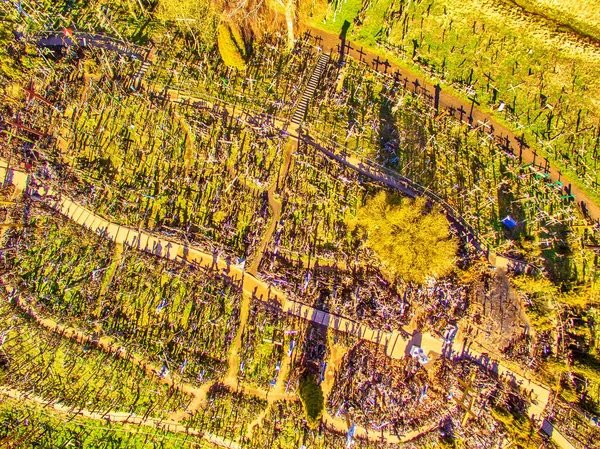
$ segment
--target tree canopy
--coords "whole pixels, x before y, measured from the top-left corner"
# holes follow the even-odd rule
[[[226,23],[222,23],[218,29],[218,46],[220,54],[224,62],[228,66],[233,67],[239,70],[244,70],[246,66],[245,58],[246,56],[246,51],[243,39],[239,31],[235,25]]]
[[[384,265],[394,276],[409,282],[423,283],[429,278],[437,278],[448,274],[453,269],[455,256],[459,245],[449,232],[449,224],[444,214],[435,208],[429,208],[424,197],[413,200],[402,198],[382,191],[367,201],[358,213],[357,224],[366,234],[366,245],[374,251]]]
[[[309,428],[316,428],[320,422],[324,407],[324,399],[323,392],[320,385],[318,385],[314,375],[304,374],[300,382],[299,389],[299,395],[304,408]]]

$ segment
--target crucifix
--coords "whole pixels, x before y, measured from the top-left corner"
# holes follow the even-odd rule
[[[363,62],[363,57],[366,53],[363,51],[363,47],[361,46],[360,50],[356,49],[355,49],[356,51],[359,55],[359,62]]]
[[[376,59],[375,57],[372,61],[373,66],[375,67],[375,71],[378,71],[379,65],[383,63],[382,62],[379,58],[379,56],[378,55]]]
[[[391,65],[388,59],[386,59],[382,64],[384,65],[385,69],[384,68],[384,73],[387,74],[387,70],[391,67]]]
[[[519,162],[522,163],[522,152],[524,147],[529,149],[529,145],[526,143],[524,133],[523,133],[521,137],[516,137],[516,140],[519,144]]]
[[[35,92],[33,81],[30,81],[27,87],[22,89],[27,93],[26,97],[26,101],[29,102],[33,100],[34,98],[37,99],[53,108],[54,108],[54,104],[41,95]]]

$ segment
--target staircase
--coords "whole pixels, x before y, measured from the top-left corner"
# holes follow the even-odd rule
[[[292,119],[292,123],[298,126],[301,124],[305,117],[309,102],[313,96],[321,76],[329,59],[329,54],[322,53],[311,76],[300,100],[297,105],[294,115]]]
[[[133,85],[137,88],[139,88],[139,86],[143,77],[149,68],[151,64],[151,62],[149,59],[145,59],[142,64],[136,75],[134,76],[133,81]]]

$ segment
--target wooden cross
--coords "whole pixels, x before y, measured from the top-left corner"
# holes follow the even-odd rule
[[[439,103],[440,97],[441,87],[438,82],[434,87],[435,91],[434,95],[434,107],[436,110],[436,112],[439,112]]]
[[[359,55],[359,62],[361,62],[363,61],[363,57],[366,53],[363,51],[363,47],[361,47],[360,50],[356,49],[355,49],[356,51]]]
[[[16,134],[12,131],[10,131],[6,129],[1,129],[0,132],[3,132],[9,136],[9,144],[12,137],[13,137],[17,138],[21,140],[29,143],[34,144],[35,142],[30,139],[26,138],[27,137],[20,136]]]
[[[464,427],[470,415],[476,418],[476,414],[472,410],[472,408],[476,398],[475,393],[472,386],[474,380],[476,376],[476,372],[473,372],[470,377],[469,381],[466,382],[459,378],[458,381],[464,388],[462,396],[459,398],[454,398],[458,405],[465,410],[465,413],[461,425]]]
[[[514,87],[511,83],[509,89],[510,90],[514,91],[512,92],[515,93],[516,93],[516,90],[515,89],[519,87],[523,84],[525,83],[523,82],[520,83],[515,86]]]
[[[382,64],[384,65],[385,69],[384,68],[384,73],[387,74],[387,70],[391,67],[391,65],[388,59],[386,59]]]
[[[375,57],[372,61],[373,66],[374,64],[375,70],[376,71],[378,71],[379,65],[383,63],[382,62],[379,58],[379,56],[378,55],[376,59]]]
[[[519,152],[520,150],[519,156],[519,160],[521,164],[522,162],[522,152],[524,147],[529,149],[529,145],[525,142],[525,139],[524,132],[521,137],[516,137],[516,140],[519,144]]]
[[[458,110],[457,110],[460,114],[459,120],[462,122],[463,121],[463,117],[466,112],[463,107],[462,104]]]
[[[414,92],[417,93],[418,93],[418,89],[420,85],[419,81],[415,77],[415,80],[411,83],[413,84],[415,88]]]
[[[479,103],[476,98],[476,94],[472,96],[468,96],[468,98],[471,102],[471,105],[469,113],[468,120],[468,121],[471,126],[473,122],[473,112],[474,106],[476,103],[479,107],[480,103]]]
[[[26,97],[26,101],[29,102],[33,100],[34,98],[39,100],[48,105],[54,108],[54,104],[52,103],[44,97],[36,93],[34,87],[33,81],[30,81],[27,87],[22,89],[27,93]]]
[[[23,124],[24,123],[18,118],[13,122],[7,119],[6,123],[20,130],[26,131],[31,133],[37,136],[42,138],[47,136],[46,134],[42,132],[29,127]]]
[[[485,78],[487,78],[489,82],[495,82],[495,81],[491,76],[490,74],[484,72],[483,74]]]

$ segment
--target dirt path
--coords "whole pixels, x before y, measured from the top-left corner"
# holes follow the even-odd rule
[[[32,303],[23,300],[20,295],[16,295],[13,299],[14,304],[26,314],[32,318],[41,327],[50,332],[54,332],[62,335],[82,345],[87,344],[94,346],[107,353],[128,361],[142,370],[147,374],[151,376],[156,376],[159,370],[158,366],[146,360],[137,354],[128,351],[117,341],[109,337],[103,336],[96,340],[79,329],[69,326],[62,325],[50,318],[42,317],[39,312]],[[181,392],[189,395],[193,398],[201,394],[201,390],[172,377],[168,376],[164,378],[156,378],[159,382],[177,390]],[[9,295],[13,290],[11,286],[2,279],[0,281]]]
[[[493,115],[483,111],[458,97],[448,90],[441,89],[439,96],[439,111],[451,108],[458,114],[460,110],[465,111],[462,115],[463,121],[467,123],[471,115],[473,124],[484,123],[493,126],[496,136],[507,138],[510,145],[518,153],[520,145],[516,134],[497,121]],[[575,197],[577,202],[584,202],[590,217],[595,220],[600,220],[600,206],[585,193],[581,188],[576,185],[574,180],[561,173],[555,167],[549,166],[551,181],[561,180],[564,185],[571,185],[571,192]],[[397,70],[401,73],[407,87],[417,85],[421,91],[425,90],[432,96],[436,88],[428,79],[406,67],[391,63],[387,73],[393,73]],[[337,48],[341,41],[338,35],[305,24],[305,26],[313,36],[318,36],[323,39],[321,46],[325,52],[331,52],[332,56],[339,54]],[[346,40],[346,43],[354,47],[345,53],[357,60],[361,60],[367,63],[369,67],[374,67],[373,61],[380,56],[357,43]],[[538,164],[544,160],[540,155],[536,157],[531,149],[523,146],[522,159],[524,164],[534,163],[534,159]],[[358,52],[359,48],[365,53],[362,57]],[[382,74],[384,67],[380,65]]]
[[[292,155],[298,146],[298,142],[291,139],[289,139],[285,147],[283,155],[283,162],[278,175],[268,190],[268,202],[273,214],[268,228],[264,235],[260,245],[257,249],[251,265],[247,271],[254,276],[258,271],[259,266],[265,251],[280,220],[282,207],[282,201],[278,193],[283,187],[286,178],[292,164]]]
[[[160,429],[167,432],[180,433],[196,436],[202,438],[215,445],[232,449],[242,449],[242,447],[236,442],[202,430],[192,429],[188,427],[172,421],[141,417],[134,414],[122,412],[112,412],[104,413],[92,412],[85,409],[80,409],[75,414],[91,419],[105,421],[134,424]],[[2,386],[0,389],[0,394],[24,402],[30,401],[45,407],[49,407],[61,413],[71,416],[74,414],[74,409],[56,402],[50,401],[39,396]]]
[[[239,282],[244,292],[240,315],[240,327],[233,344],[229,359],[229,369],[224,383],[234,389],[241,388],[245,394],[250,394],[271,401],[290,399],[296,399],[294,395],[274,391],[270,392],[243,385],[238,385],[237,374],[239,367],[239,350],[243,329],[247,321],[250,302],[253,298],[278,305],[284,311],[325,326],[334,328],[340,331],[353,333],[359,338],[385,345],[387,356],[398,358],[404,357],[410,340],[398,332],[388,333],[371,329],[347,318],[334,316],[292,300],[254,276],[245,272],[243,267],[234,265],[196,249],[173,242],[167,242],[155,236],[104,221],[81,206],[68,199],[62,199],[58,201],[50,201],[57,209],[76,222],[116,242],[129,244],[135,247],[141,242],[146,242],[145,250],[157,256],[191,262],[201,267],[224,272],[235,282]],[[497,362],[491,363],[478,351],[468,348],[463,350],[460,356],[469,358],[487,367],[500,375],[511,377],[525,390],[533,389],[537,397],[535,402],[530,408],[530,414],[540,416],[548,401],[550,392],[548,388],[533,381]],[[195,398],[187,410],[193,412],[203,404],[207,389],[199,389],[175,383],[168,377],[165,382],[170,385],[174,385]],[[422,348],[427,352],[442,353],[442,342],[433,335],[425,334],[420,335]],[[343,432],[347,431],[345,420],[325,415],[324,419],[326,423]],[[116,351],[111,342],[101,339],[100,345],[107,350]],[[357,427],[356,436],[368,436],[368,430]],[[147,364],[142,366],[150,373],[155,373],[157,367]],[[47,319],[46,326],[50,328],[58,328],[55,322]],[[401,441],[394,435],[389,435],[390,442]],[[85,335],[77,334],[77,338],[88,339]],[[168,243],[168,250],[160,248]],[[178,249],[176,253],[168,252],[174,248]],[[93,226],[98,223],[100,231]]]

